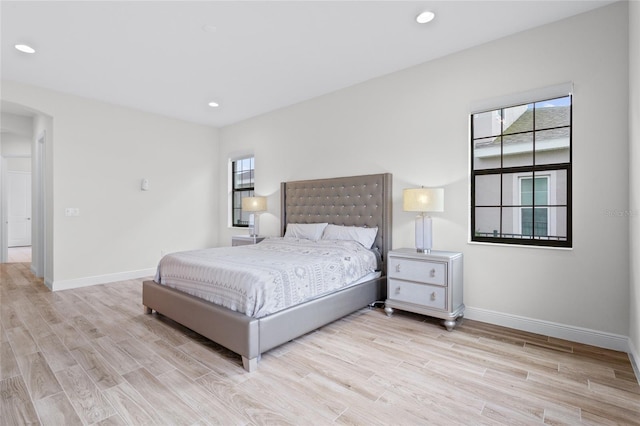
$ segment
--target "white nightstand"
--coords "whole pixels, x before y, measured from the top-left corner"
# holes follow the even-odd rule
[[[232,237],[232,246],[235,246],[250,245],[258,243],[264,240],[267,237],[261,236],[255,236],[243,235],[235,235],[233,236]]]
[[[456,319],[463,317],[465,307],[463,303],[463,254],[456,252],[433,251],[429,253],[420,253],[413,249],[397,249],[388,252],[387,283],[387,298],[385,304],[385,311],[388,316],[392,315],[394,308],[444,319],[444,325],[449,332],[456,326]]]

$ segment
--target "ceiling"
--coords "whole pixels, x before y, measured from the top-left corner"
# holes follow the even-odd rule
[[[239,1],[42,1],[3,1],[1,7],[1,74],[3,78],[202,124],[220,127],[290,105],[486,42],[606,5],[614,1],[577,0],[563,1]],[[414,16],[426,9],[434,11],[437,17],[429,24],[417,24]],[[37,49],[35,54],[21,53],[12,47],[18,43],[26,43]],[[208,107],[210,101],[219,102],[219,108]]]

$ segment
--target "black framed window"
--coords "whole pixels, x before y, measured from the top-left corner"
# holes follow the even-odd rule
[[[471,240],[481,242],[564,247],[572,247],[571,167],[572,127],[572,96],[568,95],[471,114]]]
[[[254,196],[254,192],[255,178],[254,173],[255,169],[254,164],[254,157],[248,157],[232,161],[232,225],[236,227],[248,227],[250,213],[242,211],[242,199],[245,197],[250,197]]]

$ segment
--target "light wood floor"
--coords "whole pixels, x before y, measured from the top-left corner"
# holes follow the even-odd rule
[[[91,424],[220,424],[224,425],[273,424],[443,425],[462,424],[640,424],[640,390],[626,354],[521,332],[468,320],[452,332],[446,332],[435,320],[416,315],[397,313],[388,319],[381,309],[363,310],[264,354],[256,372],[249,374],[242,369],[240,357],[161,316],[142,314],[141,279],[53,293],[31,275],[27,264],[5,264],[0,266],[1,327],[0,418],[1,425],[44,424],[58,425]]]

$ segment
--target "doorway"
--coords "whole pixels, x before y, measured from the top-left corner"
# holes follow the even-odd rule
[[[51,226],[51,212],[46,209],[51,205],[46,199],[51,189],[51,170],[47,165],[47,159],[52,157],[46,151],[51,149],[52,118],[28,107],[2,100],[1,107],[3,124],[0,142],[0,263],[11,262],[31,263],[31,272],[38,277],[43,277],[47,286],[51,289],[53,263],[52,258],[52,239],[47,237],[46,233]],[[26,180],[30,180],[29,190],[31,195],[26,194],[18,202],[21,212],[9,211],[9,203],[15,206],[16,202],[8,202],[10,181],[12,186],[27,185]],[[9,177],[9,171],[17,170],[7,163],[21,161],[28,163],[23,171],[29,171],[29,178]],[[9,216],[11,212],[12,219],[11,230],[9,228]],[[23,144],[26,140],[28,147]]]

